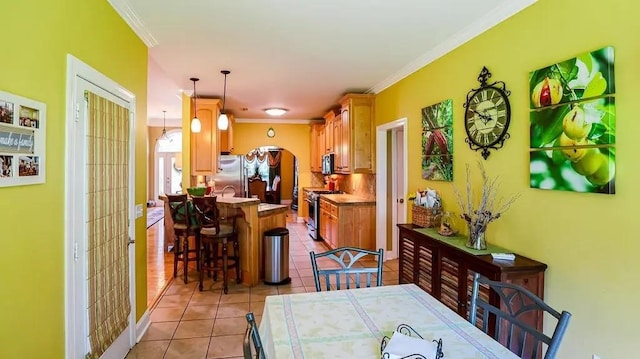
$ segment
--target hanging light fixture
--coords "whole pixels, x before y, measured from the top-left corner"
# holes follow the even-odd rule
[[[222,70],[221,73],[224,74],[225,79],[224,80],[223,104],[221,113],[220,114],[217,121],[218,127],[221,130],[227,130],[229,125],[229,120],[227,114],[225,113],[226,91],[226,79],[228,74],[230,74],[230,71],[226,70]]]
[[[201,130],[201,121],[198,119],[197,114],[197,108],[196,103],[197,99],[196,90],[196,82],[200,80],[197,78],[190,78],[191,81],[193,81],[194,89],[193,93],[194,105],[194,116],[191,122],[190,128],[193,133],[199,133]]]
[[[166,142],[171,142],[171,138],[168,137],[166,129],[166,110],[163,110],[163,130],[161,135],[157,140],[157,141]]]

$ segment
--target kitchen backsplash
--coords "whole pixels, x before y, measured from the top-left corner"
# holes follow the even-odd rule
[[[375,178],[375,174],[355,174],[351,175],[336,175],[337,177],[338,189],[347,193],[368,199],[375,199],[376,183]],[[311,187],[323,187],[328,188],[328,186],[325,182],[325,176],[319,173],[313,172],[311,178]]]

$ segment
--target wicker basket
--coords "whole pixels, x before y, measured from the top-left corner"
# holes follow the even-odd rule
[[[427,207],[412,205],[412,224],[423,227],[435,227],[439,225],[438,221],[443,210],[439,207],[433,208],[427,208]]]

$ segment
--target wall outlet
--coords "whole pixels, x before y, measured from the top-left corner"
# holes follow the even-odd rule
[[[135,218],[141,218],[143,215],[143,205],[141,204],[137,204],[135,208]]]

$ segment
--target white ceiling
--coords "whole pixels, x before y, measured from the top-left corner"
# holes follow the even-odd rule
[[[237,118],[269,121],[262,110],[268,107],[284,107],[290,111],[281,118],[305,120],[321,117],[346,92],[378,92],[530,5],[537,0],[253,0],[108,0],[112,5],[149,47],[148,109],[149,125],[162,126],[163,110],[167,110],[167,125],[180,125],[181,110],[180,91],[186,89],[190,95],[194,87],[189,77],[199,77],[197,96],[222,97],[224,77],[219,71],[228,68],[226,107]]]

